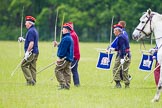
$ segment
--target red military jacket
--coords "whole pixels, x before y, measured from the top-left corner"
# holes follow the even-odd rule
[[[79,60],[80,58],[80,52],[79,43],[79,39],[75,31],[73,29],[72,31],[71,29],[70,34],[73,40],[74,44],[74,58],[75,60]]]

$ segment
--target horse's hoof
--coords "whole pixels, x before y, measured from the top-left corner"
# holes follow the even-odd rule
[[[151,101],[152,103],[157,102],[160,100],[158,99],[152,99]]]
[[[160,98],[160,96],[159,95],[155,95],[155,97],[150,101],[153,102],[158,102]]]

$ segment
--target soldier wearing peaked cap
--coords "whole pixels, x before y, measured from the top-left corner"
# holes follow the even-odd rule
[[[70,29],[67,25],[63,25],[62,33],[62,38],[60,44],[58,46],[57,54],[58,58],[57,63],[55,70],[55,74],[58,82],[59,82],[60,87],[57,89],[61,90],[66,89],[70,89],[71,77],[71,62],[73,61],[73,57],[74,49],[73,40],[71,36],[70,37],[70,33],[71,27]],[[55,47],[55,43],[54,41],[54,45]]]
[[[117,24],[122,26],[122,32],[125,38],[125,40],[126,38],[129,43],[129,37],[127,32],[125,28],[126,28],[126,22],[122,20],[118,22],[119,23]],[[132,77],[129,73],[129,80],[133,79],[132,78]]]
[[[131,59],[130,50],[129,41],[127,40],[122,32],[122,26],[118,24],[114,26],[113,25],[114,31],[114,33],[116,37],[115,46],[114,48],[114,46],[109,48],[109,50],[113,51],[111,50],[117,51],[117,55],[115,60],[115,64],[113,70],[113,76],[114,80],[116,83],[115,87],[117,88],[121,88],[121,86],[120,81],[123,80],[123,81],[125,84],[125,88],[129,88],[130,83],[129,79],[129,75],[128,72]],[[122,70],[122,78],[121,77],[121,71],[119,70]]]
[[[22,61],[21,67],[25,78],[27,83],[27,85],[35,85],[36,83],[36,64],[39,53],[38,44],[38,40],[39,36],[36,28],[35,27],[35,23],[36,19],[34,17],[30,16],[26,16],[26,20],[25,25],[28,30],[26,34],[25,40],[24,38],[20,37],[18,39],[21,43],[22,39],[21,41],[22,38],[25,41],[24,46],[25,53],[23,63]]]

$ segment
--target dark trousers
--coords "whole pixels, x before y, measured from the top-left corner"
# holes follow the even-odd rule
[[[73,75],[73,79],[74,85],[80,85],[79,77],[78,70],[78,63],[79,61],[74,59],[71,66],[73,68],[71,70]]]

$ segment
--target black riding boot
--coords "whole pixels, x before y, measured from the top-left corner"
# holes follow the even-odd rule
[[[115,81],[116,83],[115,88],[121,88],[121,86],[120,81]]]

